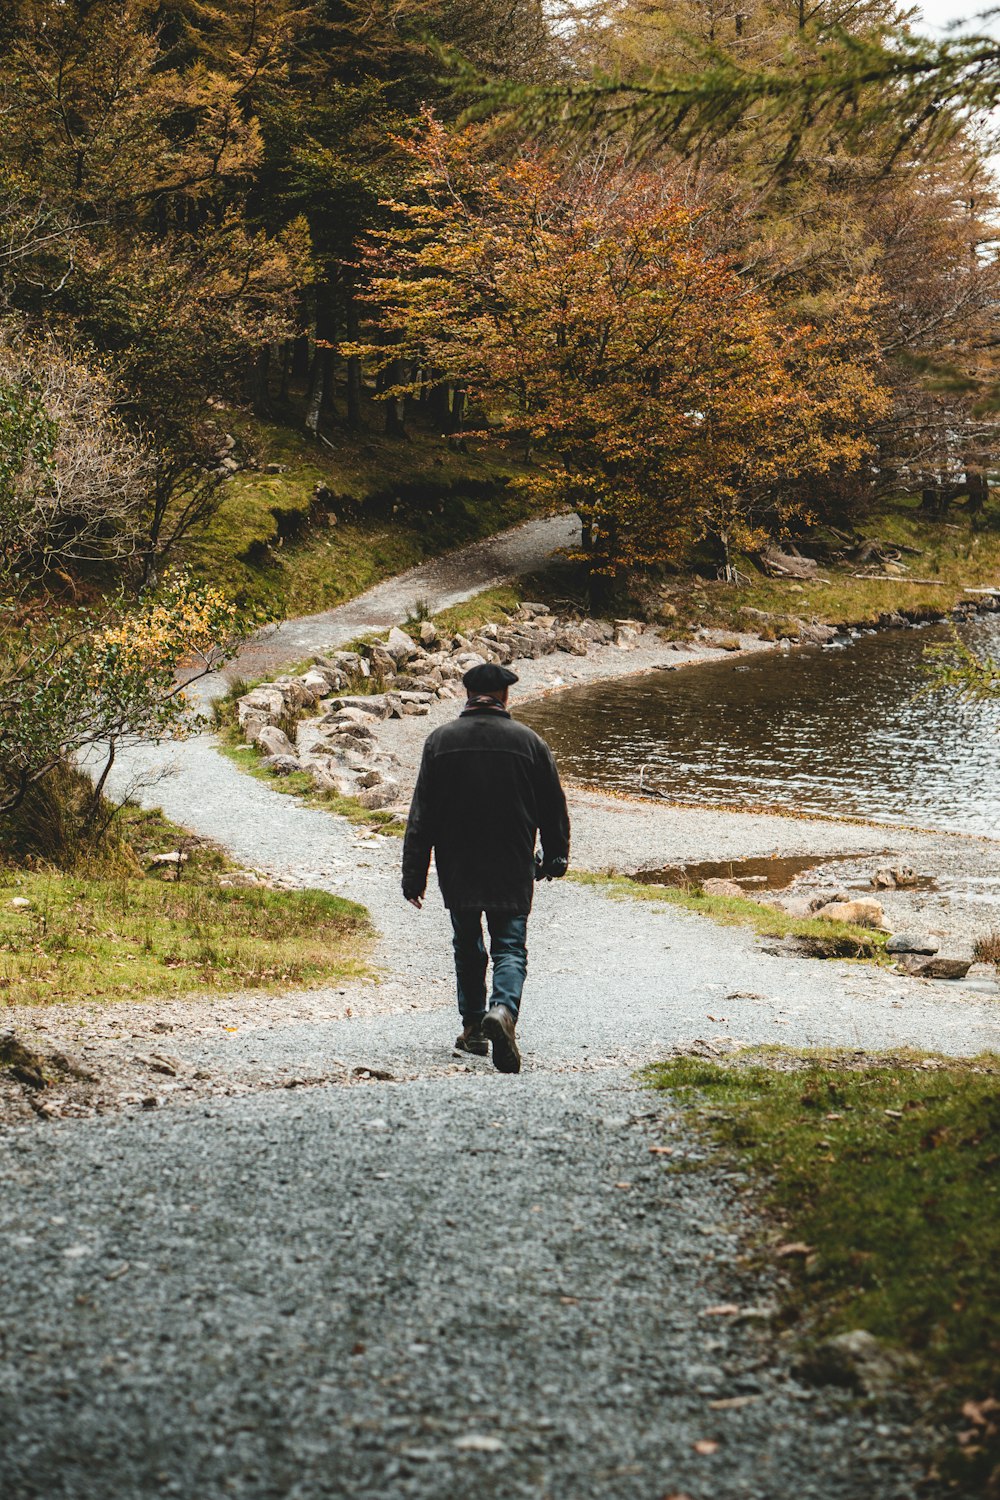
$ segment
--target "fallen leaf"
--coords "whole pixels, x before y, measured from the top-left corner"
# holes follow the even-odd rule
[[[693,1451],[701,1455],[707,1456],[713,1454],[718,1450],[719,1444],[713,1440],[704,1439],[696,1440],[692,1445]]]
[[[234,1026],[226,1026],[222,1028],[228,1032],[234,1032],[238,1031],[238,1027]]]
[[[736,1316],[740,1314],[741,1309],[738,1305],[729,1303],[710,1306],[702,1311],[701,1316]]]
[[[626,1190],[631,1189],[632,1185],[631,1181],[618,1181],[613,1185],[617,1189]]]
[[[575,1306],[579,1305],[579,1299],[571,1296],[560,1296],[559,1300],[562,1305],[569,1306]]]
[[[803,1242],[790,1242],[778,1246],[774,1253],[777,1258],[786,1258],[794,1256],[805,1256],[813,1253],[816,1247]]]
[[[888,1117],[895,1119],[901,1119],[903,1115],[902,1111],[886,1108],[883,1113]]]
[[[650,1154],[669,1156],[673,1154],[674,1148],[669,1146],[659,1145],[655,1145],[648,1148]]]
[[[713,1400],[708,1403],[709,1408],[713,1410],[736,1410],[757,1402],[761,1398],[756,1394],[747,1394],[732,1397]]]

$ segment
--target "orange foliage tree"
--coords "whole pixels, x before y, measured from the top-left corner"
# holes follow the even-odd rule
[[[613,575],[628,567],[678,562],[696,541],[708,537],[728,571],[733,549],[754,550],[809,508],[809,483],[824,474],[865,464],[873,449],[865,429],[888,409],[877,375],[873,322],[876,298],[870,289],[846,306],[835,333],[782,328],[763,298],[727,260],[709,253],[698,238],[699,212],[672,194],[662,175],[602,159],[567,166],[536,150],[511,159],[492,156],[480,131],[449,132],[430,116],[410,146],[417,181],[409,202],[392,204],[392,222],[368,247],[369,299],[391,344],[364,346],[364,354],[405,375],[386,395],[399,398],[428,370],[463,386],[488,414],[488,428],[508,442],[520,434],[538,464],[531,484],[545,499],[572,505],[583,520],[584,552],[594,577]]]

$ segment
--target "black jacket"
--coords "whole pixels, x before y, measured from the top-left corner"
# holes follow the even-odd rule
[[[533,898],[535,834],[540,832],[544,861],[561,874],[569,852],[569,818],[555,762],[545,740],[498,708],[478,707],[465,710],[457,719],[435,730],[427,739],[411,805],[403,849],[402,878],[404,896],[409,900],[424,894],[432,847],[443,898],[447,907],[528,913]]]

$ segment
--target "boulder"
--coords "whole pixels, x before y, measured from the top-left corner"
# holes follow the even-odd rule
[[[337,691],[346,684],[346,674],[338,669],[334,668],[323,668],[313,667],[300,678],[304,687],[317,698],[325,698],[329,693]]]
[[[297,761],[296,749],[287,735],[280,729],[272,725],[262,727],[257,737],[258,745],[271,757],[289,757]]]
[[[879,928],[884,926],[884,913],[881,904],[872,898],[861,898],[853,900],[832,902],[822,907],[815,914],[820,919],[866,927]]]
[[[384,778],[382,773],[378,769],[371,768],[357,777],[357,787],[365,789],[383,784]]]
[[[585,657],[587,653],[587,642],[581,635],[571,631],[563,631],[556,634],[555,639],[556,649],[565,653]]]
[[[342,797],[353,796],[356,785],[350,776],[327,768],[315,762],[308,767],[309,774],[316,788],[323,791],[331,791]]]
[[[393,627],[389,634],[385,643],[385,648],[396,664],[402,664],[418,654],[419,649],[415,642],[407,633],[398,627]]]
[[[273,683],[273,687],[280,691],[286,710],[295,712],[313,706],[321,694],[310,691],[301,680],[288,678],[279,678]]]
[[[429,714],[429,708],[425,703],[403,702],[401,710],[403,716],[425,716]]]
[[[959,959],[938,957],[922,958],[917,955],[904,955],[901,960],[901,966],[905,972],[914,977],[939,980],[960,980],[965,978],[972,964],[972,959]]]
[[[831,641],[837,636],[838,632],[836,627],[824,624],[800,621],[798,627],[799,638],[801,642],[813,644],[825,644]]]
[[[916,871],[907,865],[901,865],[894,867],[879,867],[872,879],[873,888],[880,889],[909,888],[917,884],[919,877]]]
[[[732,880],[720,878],[708,878],[701,883],[701,887],[705,894],[714,896],[727,897],[735,897],[746,898],[746,893],[741,886]]]
[[[268,686],[256,687],[237,701],[237,718],[240,729],[245,732],[252,719],[258,728],[264,724],[277,722],[284,716],[285,708],[284,699],[279,689]]]
[[[330,702],[327,721],[331,721],[345,710],[354,710],[370,718],[383,719],[389,716],[389,707],[386,694],[373,694],[369,695],[340,696]]]
[[[517,613],[518,618],[525,620],[530,620],[539,616],[545,616],[548,612],[548,608],[544,604],[525,601],[519,606]]]
[[[817,913],[824,907],[834,903],[850,902],[852,898],[846,890],[839,888],[833,891],[826,892],[809,900],[809,908],[811,913]]]
[[[371,671],[383,677],[391,677],[395,675],[396,667],[396,660],[385,647],[379,644],[368,647],[368,658]]]
[[[910,933],[895,934],[889,939],[886,945],[886,952],[893,954],[935,955],[939,952],[940,944],[936,938],[926,933]]]
[[[634,649],[641,635],[641,627],[638,622],[630,621],[615,621],[613,641],[615,645],[624,650]]]
[[[803,1360],[802,1369],[807,1378],[818,1384],[830,1384],[844,1387],[869,1396],[884,1395],[897,1386],[914,1365],[913,1358],[887,1349],[868,1330],[856,1329],[823,1340]]]
[[[418,634],[420,639],[420,644],[426,649],[431,649],[438,643],[438,636],[437,629],[431,621],[425,620],[420,623]]]
[[[286,775],[303,770],[301,762],[295,755],[279,754],[262,757],[261,764],[274,774],[279,775]]]
[[[392,780],[385,779],[378,784],[361,789],[356,795],[357,802],[367,810],[377,810],[388,806],[399,799],[400,788],[398,783]]]

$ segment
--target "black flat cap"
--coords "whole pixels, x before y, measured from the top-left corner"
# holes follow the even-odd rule
[[[496,663],[481,663],[468,670],[464,675],[462,681],[469,694],[483,693],[488,694],[501,693],[508,687],[519,680],[517,674],[506,667]]]

